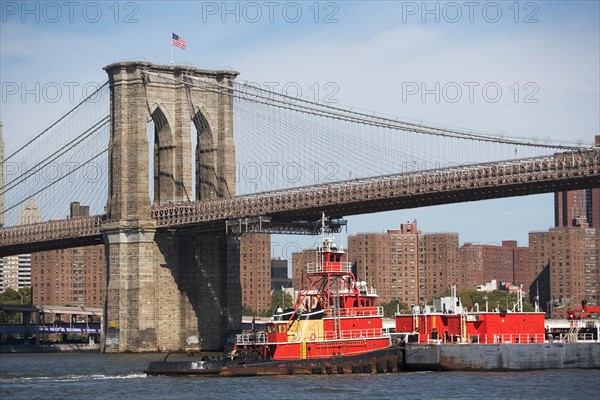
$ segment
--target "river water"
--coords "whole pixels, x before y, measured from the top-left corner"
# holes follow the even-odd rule
[[[400,399],[531,399],[550,400],[585,399],[600,400],[600,370],[553,370],[500,373],[434,372],[357,375],[322,375],[230,378],[190,378],[146,376],[143,372],[149,361],[159,359],[161,355],[151,354],[56,353],[52,354],[0,354],[0,399],[184,399],[314,399],[318,400],[339,399],[351,400]]]

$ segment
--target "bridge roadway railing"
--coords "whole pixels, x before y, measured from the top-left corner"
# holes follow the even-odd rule
[[[557,154],[552,156],[501,162],[467,165],[435,170],[429,170],[346,181],[240,196],[235,198],[203,202],[190,202],[155,206],[152,210],[152,216],[157,222],[157,227],[170,227],[191,225],[214,221],[263,215],[293,214],[294,210],[301,211],[295,215],[302,215],[301,210],[317,210],[332,207],[342,210],[341,215],[350,215],[352,212],[344,212],[344,204],[357,204],[364,202],[388,201],[419,196],[439,196],[459,192],[473,192],[479,189],[494,190],[516,186],[530,186],[521,190],[521,194],[539,193],[553,190],[535,188],[536,183],[543,183],[556,189],[560,186],[549,184],[560,180],[589,179],[595,186],[600,184],[600,149],[579,152]],[[480,198],[491,198],[496,196],[488,195]]]
[[[574,181],[584,182],[578,187],[600,187],[600,148],[570,153],[556,154],[552,156],[482,164],[464,165],[448,168],[413,172],[266,192],[213,201],[175,203],[153,206],[151,212],[158,228],[189,226],[211,223],[219,227],[224,220],[265,215],[272,216],[283,216],[288,219],[307,217],[318,219],[321,211],[336,212],[339,216],[479,199],[548,192],[577,187],[563,184]],[[94,216],[0,229],[0,256],[15,254],[33,244],[55,243],[53,247],[47,244],[46,248],[72,247],[80,242],[91,243],[90,239],[101,240],[101,229],[105,216]]]
[[[94,216],[90,217],[80,217],[64,220],[52,220],[48,222],[18,226],[13,227],[0,230],[0,246],[19,244],[27,240],[32,242],[61,241],[70,239],[77,240],[87,237],[96,237],[101,235],[101,226],[105,216]]]

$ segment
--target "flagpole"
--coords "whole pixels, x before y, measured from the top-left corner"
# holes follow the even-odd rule
[[[173,44],[171,43],[170,49],[171,47],[170,54],[171,54],[170,61],[170,65],[173,65],[174,64],[173,57]]]

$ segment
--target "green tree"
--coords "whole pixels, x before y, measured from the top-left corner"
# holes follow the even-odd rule
[[[514,306],[518,301],[518,294],[505,291],[496,290],[489,292],[481,292],[473,290],[468,290],[457,293],[461,300],[464,307],[471,308],[477,303],[479,306],[480,310],[485,311],[486,297],[487,297],[488,308],[490,311],[497,308],[501,310],[512,310]],[[533,311],[534,307],[524,297],[523,304],[523,311]]]
[[[242,316],[257,316],[268,317],[272,316],[278,307],[284,308],[292,308],[294,305],[294,301],[291,295],[284,291],[278,290],[274,290],[271,295],[270,306],[268,310],[263,312],[257,313],[255,309],[250,306],[246,305],[242,305]]]
[[[27,287],[25,288],[20,288],[16,290],[12,288],[7,288],[4,292],[0,293],[0,304],[29,305],[31,304],[31,288]]]
[[[12,288],[7,288],[4,292],[0,293],[0,304],[9,305],[31,305],[31,288],[27,287],[16,290]],[[21,323],[21,314],[12,312],[8,313],[1,311],[0,314],[0,323]]]
[[[242,308],[242,315],[245,316],[252,316],[256,315],[254,309],[246,305],[243,305]]]
[[[408,312],[409,308],[407,304],[396,299],[394,299],[389,302],[385,303],[380,303],[379,305],[383,307],[384,311],[384,317],[387,318],[393,318],[396,313],[398,310]]]
[[[291,308],[294,306],[294,300],[290,294],[284,291],[278,290],[272,291],[270,306],[269,310],[260,314],[262,316],[272,316],[277,309],[277,308],[281,307],[282,309]]]

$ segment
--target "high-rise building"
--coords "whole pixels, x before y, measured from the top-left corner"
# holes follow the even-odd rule
[[[418,236],[416,232],[409,234],[391,234],[392,230],[387,233],[360,233],[348,237],[348,259],[356,268],[356,276],[357,280],[366,282],[368,287],[375,288],[382,302],[388,302],[394,299],[406,301],[412,297],[418,299]]]
[[[275,258],[271,260],[271,290],[276,290],[280,291],[284,288],[288,288],[290,281],[288,274],[288,260],[280,258]]]
[[[18,225],[25,225],[38,223],[43,222],[43,218],[40,209],[32,198],[29,198],[25,203],[24,208],[19,217]]]
[[[590,189],[591,196],[590,194],[591,201],[590,199],[589,206],[591,207],[591,211],[588,211],[588,215],[589,221],[588,219],[589,226],[596,229],[600,229],[600,188],[594,188]],[[597,136],[599,143],[600,141],[600,136]]]
[[[537,299],[542,310],[547,310],[547,306],[550,301],[550,270],[549,259],[550,249],[549,232],[538,231],[540,232],[529,232],[528,275],[528,281],[531,282],[528,288],[529,300],[533,305]]]
[[[513,282],[513,248],[517,247],[515,241],[503,241],[501,246],[487,245],[484,248],[484,266],[483,273],[485,283],[495,279],[499,282],[504,283]]]
[[[263,312],[268,311],[270,307],[271,281],[271,259],[270,254],[271,244],[270,235],[266,234],[245,234],[240,239],[240,280],[242,291],[242,304],[246,307],[258,312]]]
[[[534,276],[530,290],[532,297],[539,293],[540,306],[554,318],[565,318],[565,311],[570,308],[580,308],[582,300],[586,300],[589,305],[600,305],[600,277],[599,250],[600,230],[588,227],[584,216],[577,220],[574,226],[553,228],[546,232],[530,232],[529,237],[529,262],[530,274]]]
[[[523,290],[527,290],[527,289],[531,284],[529,269],[529,246],[524,246],[520,247],[515,244],[518,242],[514,241],[515,245],[512,249],[513,249],[513,268],[512,283],[517,286],[523,285]]]
[[[516,241],[502,241],[501,246],[466,243],[461,247],[461,273],[464,281],[463,285],[458,285],[460,290],[469,289],[473,289],[478,285],[495,280],[499,283],[520,285],[523,284],[525,288],[529,286],[529,276],[527,273],[527,256],[528,252],[527,247],[519,247]]]
[[[104,245],[89,246],[31,253],[32,282],[32,304],[43,305],[102,307],[104,292],[106,263],[104,257],[105,252]]]
[[[31,286],[31,254],[22,254],[0,258],[0,293],[9,288],[17,289]],[[33,199],[28,199],[25,204],[24,208],[19,217],[19,225],[38,223],[43,221],[40,210]]]
[[[462,290],[459,242],[459,237],[458,233],[429,233],[420,235],[419,252],[419,288],[420,296],[429,299],[442,296],[445,291],[453,285]]]
[[[576,226],[578,218],[585,217],[590,227],[597,228],[600,226],[600,188],[595,188],[591,189],[585,189],[569,191],[564,191],[555,193],[555,227],[571,227]]]
[[[582,300],[586,300],[590,306],[600,305],[600,293],[599,252],[598,248],[599,236],[599,231],[588,227],[584,221],[578,225],[580,226],[550,229],[549,234],[550,251],[549,258],[550,294],[552,299],[559,298],[559,304],[563,304],[567,308],[580,308]],[[564,310],[551,309],[553,318],[564,318]]]
[[[382,303],[393,300],[399,300],[408,304],[418,304],[440,295],[452,285],[460,283],[458,233],[432,233],[424,234],[418,229],[416,221],[412,223],[401,224],[401,229],[389,230],[385,233],[360,233],[348,237],[348,258],[356,267],[357,279],[365,281],[369,287],[375,287]]]
[[[32,300],[35,305],[72,305],[102,308],[105,285],[106,267],[104,245],[89,246],[31,253],[32,291]],[[70,208],[70,218],[89,217],[89,206],[80,206],[78,202],[72,202]]]
[[[21,288],[31,287],[31,258],[30,254],[21,254],[23,255],[9,256],[0,258],[0,292],[4,292],[6,289],[11,288],[17,290]]]
[[[570,227],[577,226],[580,217],[586,217],[587,223],[591,228],[600,229],[600,188],[593,188],[591,189],[586,189],[567,191],[556,192],[554,197],[555,217],[555,227]],[[595,147],[600,147],[600,134],[595,137]]]
[[[461,265],[461,277],[459,287],[456,288],[459,290],[472,289],[479,285],[485,283],[483,275],[484,263],[483,246],[470,243],[464,243],[460,249]]]

